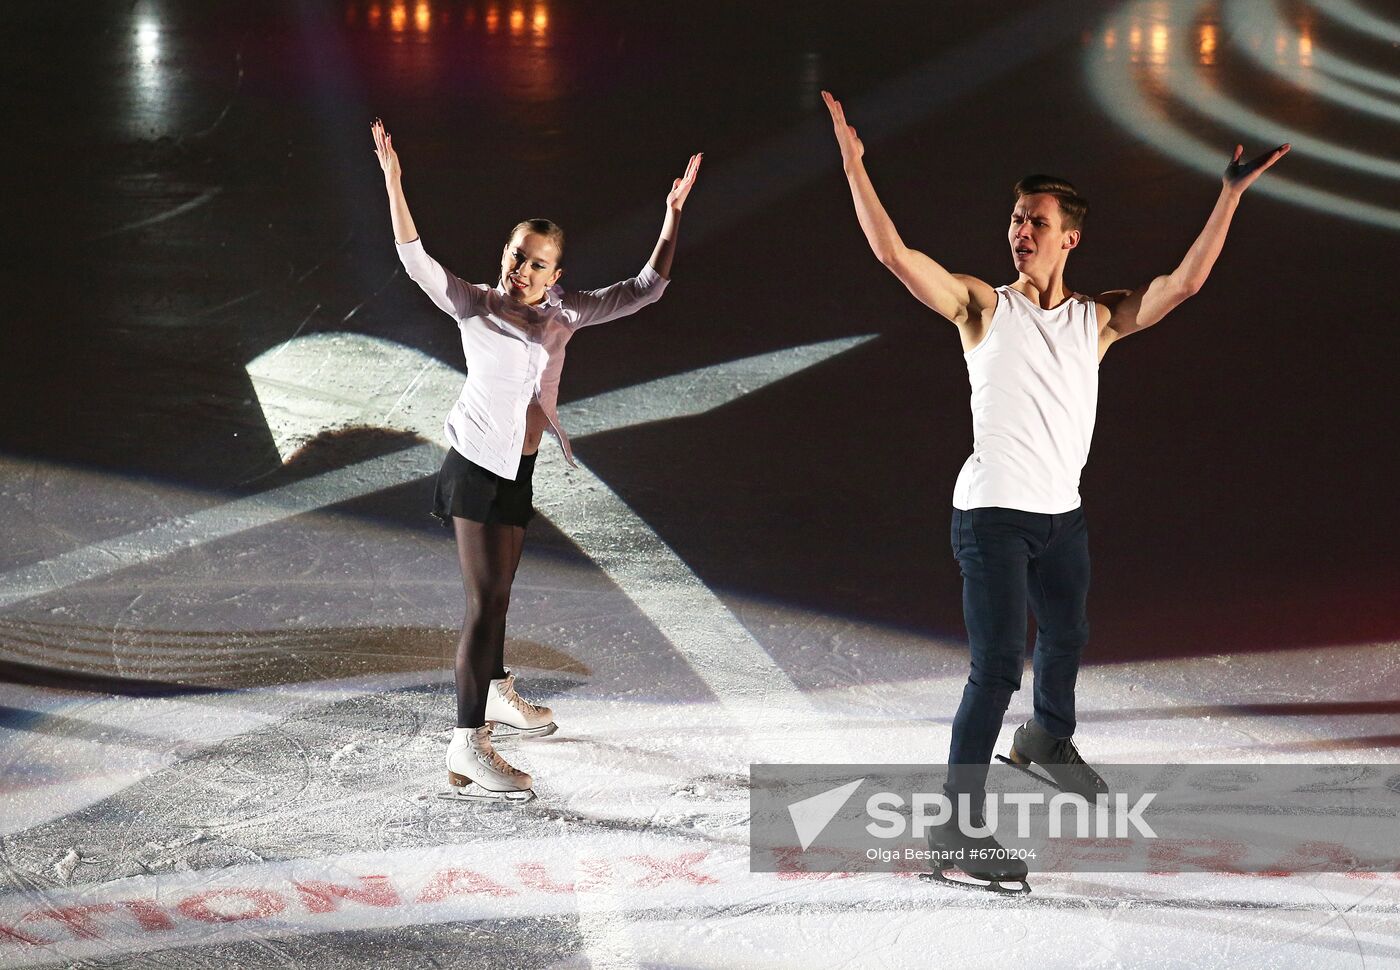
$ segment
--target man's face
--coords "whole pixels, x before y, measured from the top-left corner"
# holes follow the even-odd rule
[[[1013,209],[1008,234],[1014,262],[1018,272],[1038,275],[1042,272],[1050,272],[1078,242],[1080,234],[1078,229],[1065,230],[1062,225],[1063,214],[1055,195],[1039,193],[1021,196]]]
[[[559,280],[562,270],[556,267],[560,252],[547,236],[522,230],[513,235],[503,251],[501,274],[501,283],[507,294],[513,299],[526,304],[536,304],[542,301],[546,290]]]

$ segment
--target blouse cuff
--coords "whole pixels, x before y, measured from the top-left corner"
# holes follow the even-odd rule
[[[638,275],[637,279],[642,288],[649,290],[653,288],[663,288],[669,283],[669,279],[663,278],[647,261]]]

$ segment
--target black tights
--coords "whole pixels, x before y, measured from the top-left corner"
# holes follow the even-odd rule
[[[490,680],[505,677],[503,662],[506,619],[512,584],[520,559],[525,529],[519,526],[485,524],[454,516],[453,522],[467,603],[466,615],[456,651],[455,670],[458,728],[483,725]]]

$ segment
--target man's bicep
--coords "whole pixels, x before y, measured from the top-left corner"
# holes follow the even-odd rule
[[[1099,294],[1097,302],[1102,307],[1107,309],[1107,321],[1102,323],[1099,329],[1112,339],[1136,333],[1144,327],[1141,322],[1142,302],[1152,284],[1150,283],[1134,290],[1111,290]]]
[[[1166,276],[1159,276],[1147,284],[1131,290],[1119,290],[1107,291],[1099,296],[1098,301],[1109,310],[1109,317],[1106,327],[1115,338],[1135,333],[1155,324],[1181,300],[1172,300],[1169,290],[1170,279]]]
[[[965,304],[969,316],[976,317],[981,315],[985,311],[994,309],[997,301],[997,296],[995,288],[978,278],[964,274],[953,274],[955,279],[964,287],[967,295]]]
[[[915,298],[954,323],[960,323],[967,319],[968,312],[968,288],[964,282],[925,254],[916,250],[905,249],[890,268]]]

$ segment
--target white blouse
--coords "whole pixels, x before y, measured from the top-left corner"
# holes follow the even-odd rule
[[[425,251],[420,240],[395,245],[406,272],[440,308],[458,322],[467,369],[465,386],[445,419],[445,436],[455,450],[474,463],[505,478],[514,479],[519,466],[526,428],[526,412],[532,397],[537,399],[569,463],[573,464],[571,447],[557,416],[557,396],[567,343],[577,329],[625,316],[659,299],[668,283],[648,264],[634,277],[597,290],[568,292],[556,285],[548,290],[542,304],[527,306],[511,300],[500,285],[469,284],[447,271]]]

